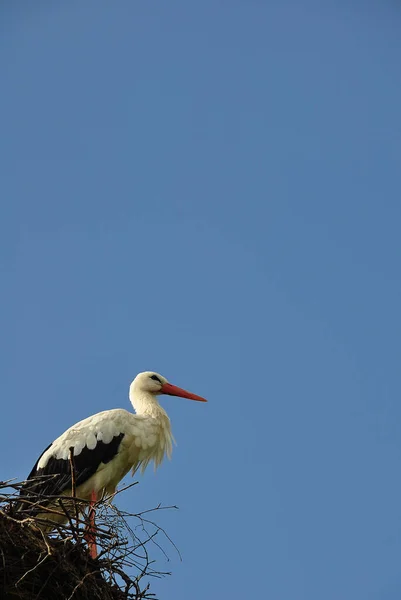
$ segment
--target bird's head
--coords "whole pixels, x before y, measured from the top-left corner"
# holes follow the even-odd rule
[[[206,402],[207,400],[201,397],[176,386],[169,383],[165,377],[155,372],[147,371],[138,374],[132,383],[130,389],[132,394],[138,393],[149,393],[155,396],[163,394],[185,398],[198,401]]]

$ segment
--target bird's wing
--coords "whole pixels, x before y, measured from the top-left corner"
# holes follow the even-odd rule
[[[20,493],[26,496],[58,495],[72,488],[72,467],[70,459],[72,448],[74,461],[75,483],[77,487],[90,478],[97,470],[101,463],[106,464],[114,458],[125,435],[126,425],[128,412],[121,409],[116,409],[112,411],[106,411],[93,416],[78,423],[69,429],[52,443],[41,455],[29,475],[26,483]]]

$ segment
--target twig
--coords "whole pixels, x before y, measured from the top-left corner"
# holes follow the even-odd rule
[[[72,445],[69,449],[70,452],[69,457],[71,472],[71,495],[73,499],[75,511],[76,524],[77,530],[78,528],[79,519],[79,515],[78,508],[76,498],[76,475],[74,455],[74,448]]]
[[[25,572],[18,580],[15,584],[15,588],[16,587],[24,580],[27,575],[31,573],[39,567],[39,566],[45,562],[49,556],[49,554],[45,554],[45,556],[38,562],[37,562],[35,566]]]
[[[86,573],[84,576],[78,583],[74,588],[70,596],[69,596],[67,600],[71,600],[78,588],[82,586],[84,582],[88,577],[93,576],[96,574],[100,574],[100,571],[93,571]]]
[[[74,448],[72,445],[69,449],[69,458],[71,473],[71,483],[72,485],[71,494],[74,499],[76,496],[76,486],[75,469],[74,452]]]

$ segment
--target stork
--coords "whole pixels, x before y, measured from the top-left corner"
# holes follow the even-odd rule
[[[71,461],[71,453],[73,453],[76,497],[90,502],[90,533],[87,538],[91,555],[94,559],[97,555],[94,533],[94,506],[101,496],[115,493],[117,485],[130,470],[134,473],[139,469],[143,472],[151,461],[158,467],[166,456],[171,458],[173,437],[169,417],[158,401],[157,395],[164,394],[205,402],[205,399],[169,383],[166,378],[154,372],[144,372],[137,375],[130,386],[129,397],[136,414],[123,409],[114,409],[100,412],[77,423],[68,429],[45,449],[35,464],[21,492],[25,500],[36,502],[43,497],[51,495],[62,496],[71,496],[73,487]],[[58,510],[51,510],[51,504],[48,500],[45,506],[50,510],[39,513],[39,518],[45,520],[42,530],[51,531],[56,525],[67,522],[67,517]]]

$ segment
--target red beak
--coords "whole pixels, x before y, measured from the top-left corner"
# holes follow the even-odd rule
[[[207,400],[197,395],[191,393],[183,389],[173,385],[169,383],[164,383],[161,389],[161,393],[164,394],[181,397],[189,399],[203,402],[207,402]]]

